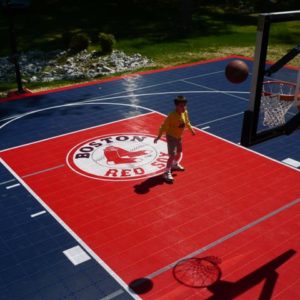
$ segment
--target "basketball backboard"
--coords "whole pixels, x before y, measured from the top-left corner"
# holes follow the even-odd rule
[[[277,58],[275,62],[268,62],[268,55],[271,50],[270,44],[272,39],[272,27],[277,23],[283,24],[286,22],[300,21],[300,10],[298,11],[293,11],[269,13],[259,14],[258,21],[255,53],[250,96],[250,100],[248,109],[244,114],[243,124],[241,138],[241,145],[246,146],[250,146],[283,134],[289,134],[300,126],[300,114],[296,106],[292,105],[285,115],[285,119],[284,123],[277,126],[265,126],[264,119],[264,113],[265,107],[261,106],[262,94],[264,91],[264,81],[281,81],[291,83],[296,86],[292,92],[294,96],[299,94],[300,78],[299,74],[299,68],[288,69],[290,71],[283,72],[285,67],[300,54],[300,40],[296,41],[293,47],[287,51],[287,53]]]

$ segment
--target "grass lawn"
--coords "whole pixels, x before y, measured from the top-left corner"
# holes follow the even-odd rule
[[[138,18],[136,13],[130,16],[119,12],[112,19],[107,19],[105,14],[99,13],[99,3],[90,3],[83,11],[81,7],[63,7],[59,9],[55,6],[46,10],[36,4],[29,11],[16,16],[19,50],[24,51],[31,49],[51,50],[63,48],[62,34],[66,31],[77,31],[81,30],[88,33],[92,38],[99,32],[103,31],[113,33],[117,39],[116,48],[130,54],[138,52],[150,58],[155,62],[153,68],[158,68],[192,62],[235,54],[253,57],[256,35],[257,15],[227,13],[223,10],[210,7],[204,7],[193,14],[192,31],[184,36],[177,34],[176,22],[172,19],[160,18],[145,14]],[[298,37],[300,33],[300,22],[290,22],[285,24],[280,23],[273,26],[268,59],[276,60],[299,43]],[[53,82],[51,83],[27,83],[26,87],[33,90],[60,86],[73,83],[74,82]],[[7,18],[0,18],[0,38],[2,42],[8,39]],[[16,88],[14,83],[0,83],[0,95],[4,96],[8,90]],[[0,56],[9,55],[9,43],[1,43]],[[99,49],[98,45],[92,42],[90,49]],[[300,57],[291,63],[299,66]]]

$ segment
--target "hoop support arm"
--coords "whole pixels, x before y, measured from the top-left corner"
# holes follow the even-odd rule
[[[300,52],[300,45],[297,46],[291,50],[285,55],[276,62],[265,71],[265,75],[270,76],[275,73],[290,61],[297,56]]]

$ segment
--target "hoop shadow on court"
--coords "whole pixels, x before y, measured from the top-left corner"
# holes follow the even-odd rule
[[[220,280],[216,282],[207,288],[214,294],[207,299],[210,300],[229,300],[234,299],[253,287],[264,281],[264,285],[263,286],[260,294],[257,300],[271,300],[274,289],[279,275],[275,270],[286,262],[296,254],[296,250],[290,249],[274,259],[247,275],[240,279],[235,282],[231,282]]]
[[[192,288],[202,288],[210,286],[214,284],[220,280],[222,274],[221,269],[218,265],[221,263],[221,259],[217,257],[213,256],[201,257],[203,258],[195,257],[189,258],[178,261],[172,270],[173,276],[179,283]]]
[[[173,269],[173,276],[179,283],[192,288],[206,288],[214,294],[206,300],[232,300],[246,292],[248,290],[264,281],[264,285],[260,294],[257,300],[271,300],[274,288],[277,280],[279,276],[276,270],[278,268],[296,254],[296,250],[290,249],[249,274],[240,279],[235,282],[229,282],[221,279],[221,268],[218,266],[222,261],[216,257],[193,258],[183,259],[176,264]]]

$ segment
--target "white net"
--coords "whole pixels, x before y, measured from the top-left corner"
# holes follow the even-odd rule
[[[296,84],[288,82],[280,81],[266,81],[263,85],[263,91],[261,99],[261,103],[263,112],[263,125],[271,128],[277,126],[283,125],[286,121],[285,118],[288,111],[293,105],[296,99],[295,94]]]

